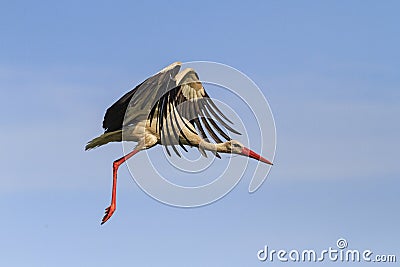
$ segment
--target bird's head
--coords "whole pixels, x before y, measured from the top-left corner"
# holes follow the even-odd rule
[[[260,161],[266,163],[270,165],[273,165],[273,163],[261,156],[255,152],[246,147],[238,141],[234,140],[232,140],[225,143],[226,145],[226,149],[231,153],[246,156]]]

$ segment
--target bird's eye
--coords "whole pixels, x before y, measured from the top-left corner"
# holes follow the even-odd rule
[[[238,144],[233,144],[234,147],[240,147],[240,145]]]

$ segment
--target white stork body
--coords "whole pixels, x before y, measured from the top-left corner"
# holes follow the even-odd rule
[[[239,142],[231,139],[218,125],[216,121],[231,132],[240,134],[226,123],[232,123],[216,106],[208,96],[195,71],[189,68],[179,72],[181,63],[177,62],[170,65],[151,77],[123,96],[107,110],[103,123],[105,133],[90,141],[86,146],[86,150],[94,148],[111,142],[130,141],[138,142],[135,149],[130,153],[115,161],[113,165],[113,184],[111,205],[107,209],[102,221],[102,225],[110,218],[116,209],[116,193],[117,171],[120,165],[141,150],[148,149],[158,144],[164,145],[169,155],[168,147],[172,147],[176,154],[181,156],[175,146],[179,145],[186,151],[185,146],[197,147],[203,156],[207,156],[205,150],[211,151],[219,158],[219,153],[232,153],[247,156],[272,165],[272,163],[244,146]],[[204,127],[215,143],[210,143]],[[225,138],[224,143],[220,137]]]

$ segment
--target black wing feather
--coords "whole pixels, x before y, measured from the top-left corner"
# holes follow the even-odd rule
[[[123,96],[111,106],[108,108],[105,114],[103,122],[103,127],[106,133],[115,131],[123,129],[122,128],[123,122],[126,111],[131,100],[137,90],[144,82],[142,82],[142,83],[138,85],[133,89],[127,93]]]

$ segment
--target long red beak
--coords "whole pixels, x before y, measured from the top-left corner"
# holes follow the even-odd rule
[[[268,164],[271,165],[273,165],[273,163],[261,156],[255,152],[245,147],[242,150],[241,154],[248,157],[255,159]]]

